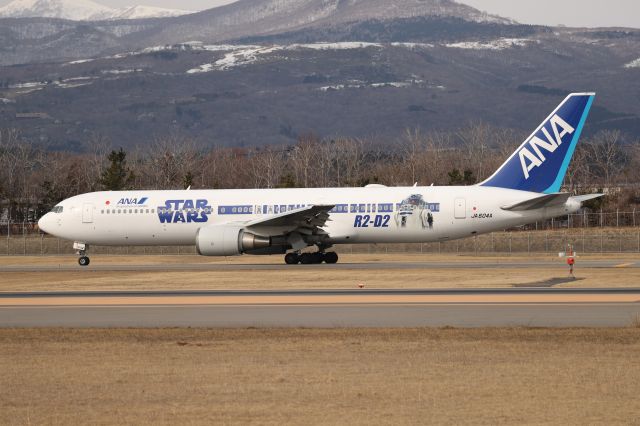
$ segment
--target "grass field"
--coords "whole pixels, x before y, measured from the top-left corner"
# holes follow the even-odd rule
[[[197,329],[122,329],[116,330],[0,329],[0,424],[325,424],[639,424],[640,364],[640,328],[612,329],[516,329],[351,329],[343,330],[271,329],[211,330]]]
[[[369,269],[349,268],[323,270],[292,266],[278,270],[207,270],[177,271],[145,270],[143,266],[179,264],[219,264],[236,265],[257,263],[264,264],[282,264],[281,256],[259,257],[209,258],[194,256],[92,256],[92,265],[141,265],[140,270],[128,271],[103,271],[77,268],[73,271],[33,272],[2,272],[0,291],[106,290],[205,289],[236,289],[353,288],[362,283],[368,288],[506,287],[517,285],[539,285],[551,280],[569,277],[563,260],[549,255],[485,256],[398,254],[348,254],[342,256],[341,263],[350,263],[443,262],[499,263],[506,266],[499,268],[410,268],[399,270],[382,266]],[[628,268],[629,263],[640,262],[640,254],[616,254],[583,256],[578,259],[576,266],[576,280],[560,285],[567,287],[639,286],[640,280],[640,268]],[[77,259],[72,256],[50,257],[0,257],[0,265],[15,266],[45,265],[55,267],[59,265],[74,266]],[[559,268],[527,268],[509,267],[511,263],[537,261],[556,262]],[[581,266],[581,260],[610,260],[615,268],[591,268]]]

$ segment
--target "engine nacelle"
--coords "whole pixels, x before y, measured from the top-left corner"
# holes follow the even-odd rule
[[[271,238],[259,236],[246,231],[240,226],[211,225],[199,229],[196,236],[196,246],[198,254],[205,256],[229,256],[238,255],[250,251],[268,248],[272,245]]]

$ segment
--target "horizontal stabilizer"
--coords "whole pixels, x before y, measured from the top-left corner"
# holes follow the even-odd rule
[[[547,194],[540,196],[511,205],[500,207],[504,210],[513,211],[519,211],[532,210],[561,205],[565,204],[572,194],[569,193],[554,193],[552,194]]]
[[[581,203],[604,196],[604,194],[598,193],[596,194],[589,194],[571,197],[571,200],[573,200],[577,201]]]

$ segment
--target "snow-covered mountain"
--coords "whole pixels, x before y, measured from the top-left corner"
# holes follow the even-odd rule
[[[136,19],[179,16],[194,12],[189,11],[137,5],[121,8],[112,8],[95,2],[91,0],[15,0],[0,9],[0,17],[26,18],[31,17],[57,18],[81,21],[111,20],[122,19]]]
[[[149,6],[135,5],[137,6],[132,6],[116,9],[109,19],[135,19],[152,18],[171,17],[194,13],[193,11],[189,11],[163,8]]]
[[[230,4],[203,11],[190,16],[175,18],[145,35],[147,45],[172,43],[176,41],[201,40],[209,42],[241,38],[249,36],[274,34],[305,29],[332,26],[337,28],[345,24],[370,20],[387,21],[395,19],[402,19],[431,17],[446,18],[457,18],[468,22],[502,24],[513,24],[513,21],[497,16],[489,15],[474,8],[452,0],[239,0]]]

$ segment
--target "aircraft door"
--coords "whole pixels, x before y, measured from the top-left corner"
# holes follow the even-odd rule
[[[93,204],[84,204],[83,207],[82,218],[82,222],[85,223],[92,223],[93,219]]]
[[[455,198],[454,213],[454,217],[457,219],[465,219],[466,217],[466,200],[461,198],[457,198],[456,200]]]

